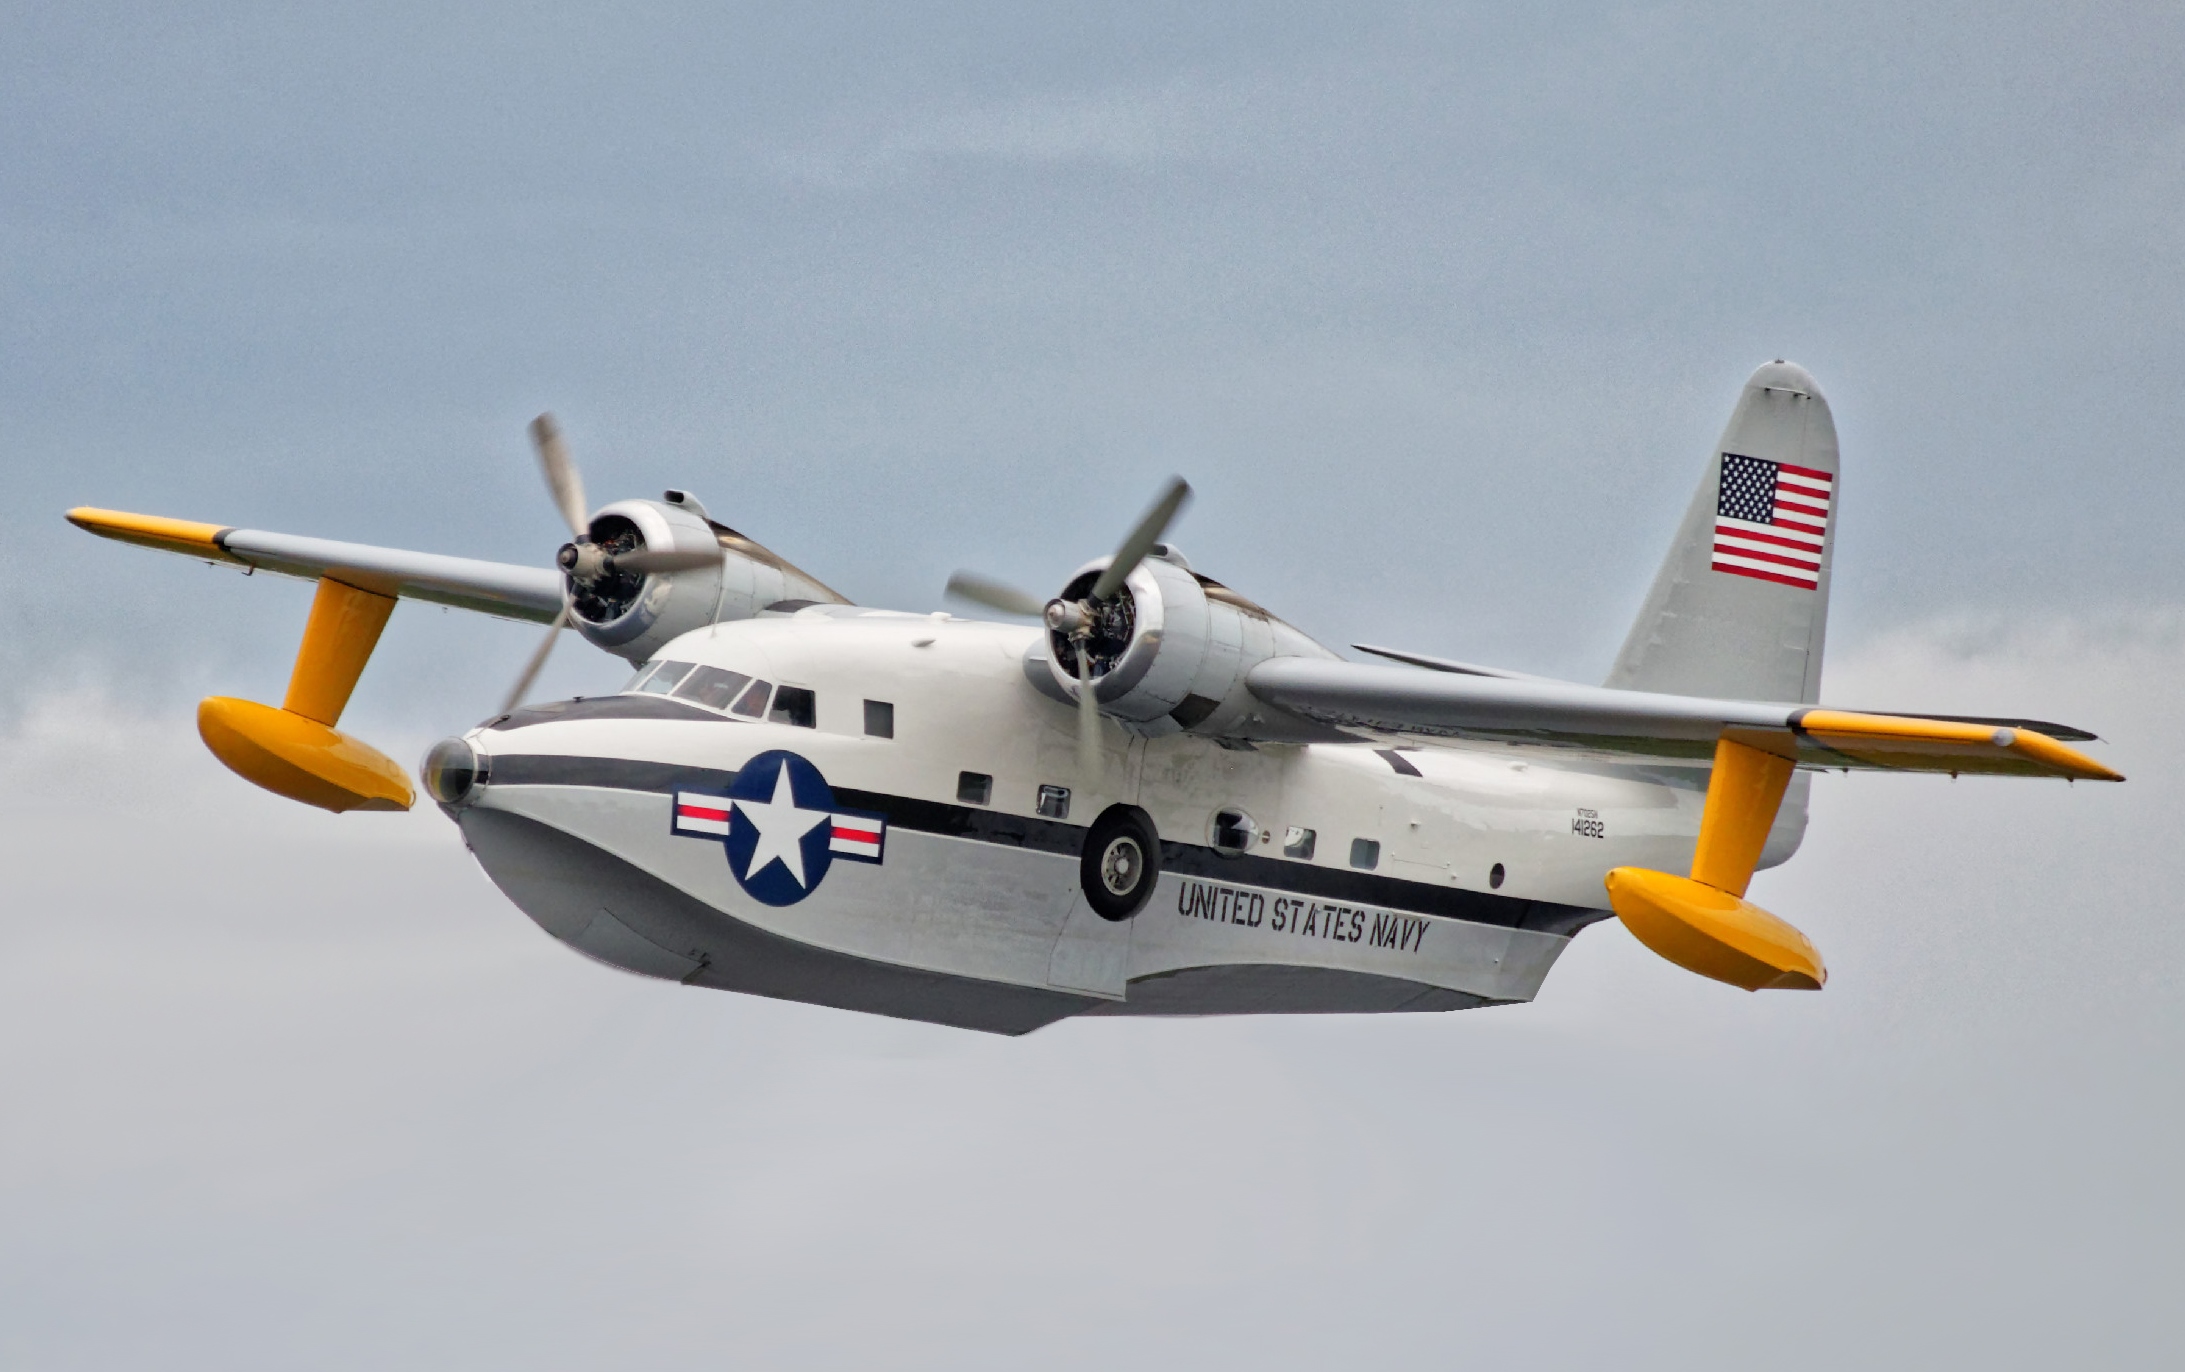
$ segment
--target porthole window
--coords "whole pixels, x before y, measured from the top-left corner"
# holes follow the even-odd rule
[[[1489,884],[1491,889],[1498,889],[1503,885],[1506,874],[1504,865],[1498,862],[1491,867],[1489,874]]]
[[[1351,843],[1350,863],[1355,869],[1370,870],[1377,868],[1380,852],[1380,843],[1376,840],[1356,837]]]
[[[1239,809],[1230,808],[1217,811],[1210,824],[1210,841],[1216,850],[1226,856],[1240,856],[1249,851],[1257,836],[1257,826],[1249,814]]]
[[[863,701],[864,721],[864,731],[867,736],[890,739],[894,738],[894,707],[891,702],[868,700]]]
[[[956,797],[960,803],[983,806],[988,805],[991,798],[992,776],[963,770],[959,775]]]
[[[1037,811],[1042,817],[1059,820],[1066,819],[1069,813],[1071,792],[1069,788],[1043,783],[1038,790]]]
[[[1316,833],[1314,829],[1292,826],[1286,830],[1283,849],[1284,857],[1309,861],[1314,857],[1316,844]]]

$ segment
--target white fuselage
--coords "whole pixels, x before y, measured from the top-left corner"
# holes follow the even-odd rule
[[[810,691],[811,725],[752,717],[640,693],[535,708],[475,729],[467,739],[486,764],[486,780],[452,812],[489,875],[546,930],[598,959],[650,976],[1005,1032],[1022,1032],[1067,1015],[1431,1010],[1530,1000],[1572,933],[1606,914],[1603,875],[1618,865],[1677,871],[1689,864],[1703,800],[1705,769],[1634,766],[1498,745],[1437,745],[1394,751],[1368,743],[1226,745],[1189,734],[1147,739],[1105,724],[1103,776],[1080,776],[1074,711],[1031,685],[1024,660],[1042,639],[1031,627],[825,606],[709,627],[671,642],[657,656]],[[1079,855],[1087,825],[1116,803],[1139,806],[1160,836],[1162,873],[1146,905],[1124,922],[1099,918],[1081,895]],[[750,800],[755,818],[810,828],[804,862],[773,836],[742,855],[724,838],[729,789],[748,763],[789,775],[784,751],[816,767],[842,820],[782,786]]]

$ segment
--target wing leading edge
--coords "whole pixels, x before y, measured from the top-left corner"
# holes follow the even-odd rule
[[[1351,733],[1380,737],[1440,737],[1558,746],[1628,757],[1701,762],[1713,758],[1718,742],[1728,739],[1811,768],[1946,772],[2122,781],[2122,775],[2037,729],[2011,724],[1842,711],[1802,705],[1721,700],[1529,679],[1516,679],[1303,658],[1276,658],[1253,667],[1246,682],[1256,698],[1292,714]]]
[[[99,536],[198,558],[309,579],[327,577],[383,596],[412,598],[501,617],[548,624],[563,610],[562,577],[553,570],[84,507],[67,512],[69,522]]]

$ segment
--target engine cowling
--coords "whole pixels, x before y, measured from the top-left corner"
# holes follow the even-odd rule
[[[1136,734],[1152,737],[1188,731],[1218,736],[1250,733],[1248,717],[1265,709],[1245,687],[1246,674],[1261,661],[1280,656],[1336,657],[1334,653],[1227,587],[1192,571],[1179,552],[1160,546],[1130,573],[1120,594],[1093,606],[1087,638],[1094,695],[1102,713]],[[1044,661],[1026,663],[1043,692],[1074,703],[1078,690],[1078,637],[1051,624],[1037,650]],[[1082,602],[1112,559],[1102,558],[1083,566],[1064,587],[1060,602]]]
[[[577,571],[564,570],[564,594],[572,625],[589,641],[636,664],[650,659],[661,646],[685,633],[714,623],[752,618],[768,609],[793,609],[809,603],[846,603],[845,598],[758,544],[709,518],[697,500],[682,492],[669,492],[667,501],[623,500],[604,506],[589,521],[588,540],[607,560],[603,569],[589,556]],[[612,567],[612,557],[642,551],[700,552],[717,548],[722,555],[718,564],[669,572],[640,573]]]

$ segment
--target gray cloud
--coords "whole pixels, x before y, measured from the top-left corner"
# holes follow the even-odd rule
[[[1492,1357],[1543,1365],[1748,1366],[1755,1346],[1780,1366],[2163,1362],[2180,1211],[2166,1140],[2178,1129],[2175,884],[2176,763],[2165,684],[2185,668],[2185,619],[2175,613],[2012,624],[1972,615],[1907,626],[1837,663],[1830,694],[1875,705],[2046,711],[2102,724],[2126,787],[1824,777],[1806,850],[1755,893],[1816,937],[1835,974],[1819,996],[1747,996],[1676,972],[1608,924],[1583,935],[1533,1006],[1429,1019],[1071,1023],[1014,1041],[640,982],[566,954],[490,890],[439,815],[325,817],[253,792],[219,770],[181,720],[79,699],[41,699],[6,740],[1,833],[13,896],[0,931],[0,1122],[0,1354],[23,1365],[459,1362],[478,1366],[962,1364],[1153,1364]]]
[[[2185,141],[2178,16],[2158,8],[1741,6],[1355,10],[808,7],[531,12],[18,10],[0,22],[0,430],[14,574],[0,609],[0,1042],[0,1363],[365,1364],[1313,1363],[1499,1357],[1533,1364],[2160,1363],[2174,1346],[2177,884],[2165,694],[2181,663],[2176,451]],[[232,781],[192,740],[187,706],[209,692],[277,697],[309,590],[88,540],[57,520],[78,502],[535,562],[561,538],[522,444],[523,421],[556,408],[601,499],[677,485],[863,600],[926,609],[959,564],[1045,587],[1109,541],[1171,470],[1202,490],[1179,536],[1197,563],[1314,631],[1597,679],[1620,637],[1743,375],[1779,354],[1812,366],[1833,399],[1847,454],[1829,698],[1869,706],[2023,712],[2095,726],[2133,781],[2120,789],[1824,778],[1809,847],[1759,897],[1816,936],[1836,974],[1820,997],[1746,997],[1681,976],[1608,926],[1582,937],[1536,1006],[1430,1020],[1066,1025],[1018,1043],[637,983],[563,954],[484,884],[440,819],[305,814]],[[533,631],[406,606],[353,705],[355,730],[402,757],[491,709]],[[620,664],[565,651],[544,689],[599,689]]]

